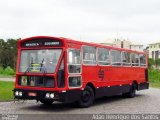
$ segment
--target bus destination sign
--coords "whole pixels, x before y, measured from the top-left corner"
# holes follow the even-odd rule
[[[35,39],[27,41],[21,43],[21,47],[48,47],[46,46],[54,47],[58,47],[62,46],[62,42],[58,40],[46,39]]]

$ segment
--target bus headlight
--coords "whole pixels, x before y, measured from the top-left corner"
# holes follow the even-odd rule
[[[19,96],[22,96],[22,92],[19,92]]]
[[[50,94],[48,93],[47,92],[45,97],[48,98],[50,97]]]
[[[53,99],[54,97],[54,93],[46,93],[45,98],[49,98]]]
[[[50,95],[50,99],[51,97],[53,100],[54,96],[54,93],[51,93]]]
[[[15,93],[15,96],[18,96],[19,94],[19,92],[17,90]]]

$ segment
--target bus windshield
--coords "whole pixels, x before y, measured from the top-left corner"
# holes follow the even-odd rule
[[[20,64],[19,72],[24,72],[24,73],[28,72],[35,73],[54,73],[59,60],[60,56],[62,52],[62,49],[46,49],[42,50],[25,50],[21,51]]]

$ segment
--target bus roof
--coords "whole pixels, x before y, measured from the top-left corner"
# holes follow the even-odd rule
[[[21,43],[27,41],[35,39],[42,38],[54,39],[66,42],[75,43],[75,44],[88,45],[98,47],[105,47],[111,49],[123,51],[133,52],[143,54],[147,54],[144,52],[133,50],[122,48],[115,47],[111,46],[98,43],[92,43],[94,42],[88,43],[90,42],[84,42],[77,40],[72,39],[63,37],[58,37],[44,36],[35,36],[33,37],[29,37],[18,41],[18,45],[19,47]]]

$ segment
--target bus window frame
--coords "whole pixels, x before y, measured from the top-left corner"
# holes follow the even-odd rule
[[[115,49],[111,49],[110,51],[111,53],[110,54],[111,62],[111,66],[116,67],[122,67],[123,66],[121,60],[122,58],[120,58],[120,61],[121,62],[112,62],[112,51],[119,51],[120,53],[120,57],[123,57],[121,56],[121,52],[123,51]],[[120,63],[120,65],[113,65],[113,63]]]
[[[140,58],[139,58],[139,53],[136,53],[136,52],[131,52],[130,57],[131,58],[131,65],[132,67],[135,67],[137,68],[142,66],[140,66]],[[138,55],[138,60],[139,60],[138,65],[137,66],[133,66],[138,63],[132,63],[132,54],[137,54]],[[134,64],[134,65],[133,64]]]
[[[97,61],[97,64],[100,66],[111,66],[111,55],[110,51],[112,51],[108,48],[101,47],[97,47],[97,59],[96,57]],[[103,49],[108,49],[109,53],[109,64],[107,65],[103,65],[99,64],[98,55],[99,55],[98,52],[100,48]],[[107,62],[105,61],[100,61],[103,62]]]
[[[74,74],[81,75],[82,73],[82,56],[81,49],[74,48],[68,48],[67,50],[67,73],[71,75]],[[72,50],[76,49],[74,50],[79,50],[80,52],[80,64],[70,64],[68,63],[69,61],[68,62],[69,55],[69,51],[71,49]],[[80,73],[69,73],[68,67],[69,68],[68,66],[70,65],[80,65],[81,66],[81,70]]]
[[[82,45],[81,49],[82,51],[82,64],[86,66],[97,66],[98,62],[97,64],[97,48],[96,46],[86,45]],[[83,48],[84,46],[89,47],[95,47],[96,49],[95,56],[96,54],[96,61],[95,59],[96,63],[96,64],[85,64],[83,60]]]
[[[58,61],[57,64],[56,68],[55,69],[54,73],[44,73],[47,75],[52,75],[57,73],[57,69],[59,68],[59,64],[61,63],[61,60],[63,57],[64,48],[62,47],[54,47],[50,48],[52,47],[47,48],[45,47],[46,48],[42,47],[44,48],[38,47],[40,48],[29,48],[25,49],[27,48],[23,49],[24,48],[18,49],[20,50],[19,53],[19,57],[18,62],[19,60],[18,65],[18,69],[17,69],[19,74],[24,74],[25,73],[27,75],[28,74],[32,75],[32,74],[36,75],[34,74],[38,75],[45,74],[42,72],[43,73],[38,72],[40,73],[32,72],[26,72],[28,73],[22,72],[19,71],[20,67],[21,63],[20,65],[21,59],[21,54],[22,56],[21,52],[24,50],[40,50],[53,49],[61,49],[62,50]]]
[[[139,53],[139,67],[146,68],[147,68],[147,55],[143,53]],[[146,60],[145,64],[141,64],[140,61],[140,55],[144,55],[145,57],[145,62]],[[143,65],[145,66],[140,66]]]
[[[132,67],[131,59],[131,54],[133,52],[125,51],[121,51],[121,63],[123,67]],[[122,53],[125,53],[123,52],[128,53],[130,54],[129,57],[130,55],[130,63],[124,62],[122,62]],[[126,64],[127,63],[129,65],[123,65],[123,63]]]
[[[74,75],[68,75],[68,81],[67,82],[69,90],[70,89],[81,88],[83,86],[82,75],[78,74],[80,75],[76,74]],[[81,79],[81,86],[75,87],[73,87],[69,86],[69,77],[80,77]]]

